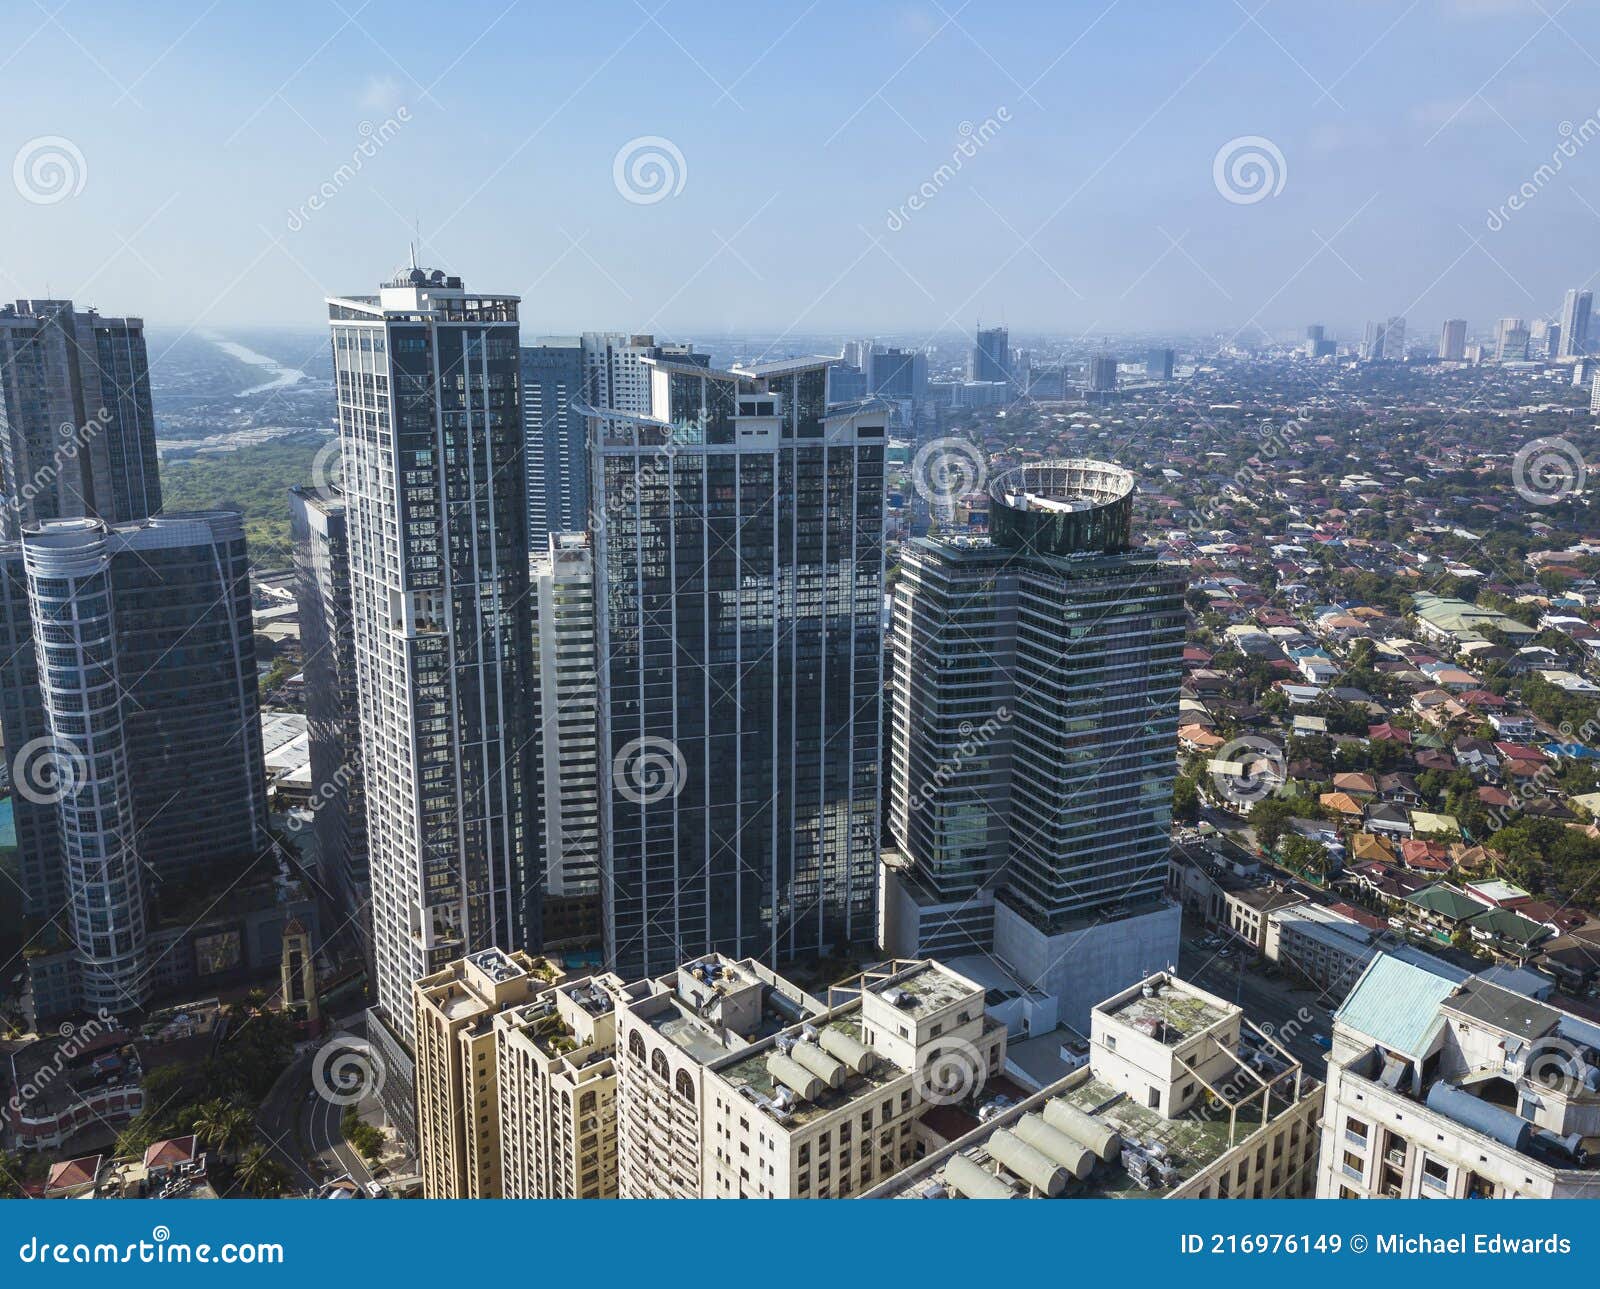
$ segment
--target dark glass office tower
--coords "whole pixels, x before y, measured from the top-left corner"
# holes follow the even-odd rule
[[[161,498],[143,326],[139,318],[104,318],[92,310],[80,312],[64,300],[22,300],[0,308],[0,528],[0,539],[16,540],[27,523],[62,517],[97,517],[111,523],[141,519],[161,511]]]
[[[1086,1023],[1089,1006],[1176,954],[1176,911],[1164,905],[1184,615],[1181,574],[1131,545],[1133,475],[1117,467],[1082,459],[1021,466],[990,481],[991,538],[932,536],[903,546],[891,639],[892,699],[889,810],[895,853],[886,876],[885,947],[903,955],[994,953],[1033,984],[1060,998],[1068,1024]]]
[[[413,268],[372,296],[329,299],[341,448],[379,1016],[396,1045],[386,1056],[402,1062],[412,1034],[412,981],[484,947],[524,948],[537,943],[542,877],[537,798],[537,683],[532,660],[523,427],[519,394],[518,300],[514,296],[468,291],[457,278]],[[405,1116],[410,1083],[391,1067],[397,1111]]]
[[[608,957],[623,975],[652,974],[708,950],[776,961],[866,944],[874,938],[878,817],[884,438],[888,409],[881,403],[826,406],[826,358],[715,371],[686,356],[653,361],[651,417],[598,414],[591,421],[600,664],[602,851]]]
[[[585,394],[584,346],[580,338],[544,338],[521,349],[522,406],[527,445],[525,458],[529,548],[536,557],[546,552],[550,534],[584,530],[587,526],[588,484],[588,459],[586,449],[586,419],[576,408],[593,399]]]
[[[35,695],[0,705],[6,748],[15,759],[20,844],[29,913],[44,920],[58,917],[72,940],[82,1005],[119,1012],[146,1001],[155,986],[146,942],[157,913],[181,907],[197,892],[224,892],[262,853],[268,841],[246,544],[236,512],[168,516],[113,527],[92,519],[58,519],[26,528],[20,545],[0,546],[0,603],[7,642],[32,657],[11,660],[6,681],[31,670]],[[31,640],[23,641],[19,619],[31,624]]]

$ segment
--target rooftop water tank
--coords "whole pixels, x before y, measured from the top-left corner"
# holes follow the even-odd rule
[[[831,1088],[837,1090],[844,1085],[847,1073],[846,1067],[813,1043],[803,1041],[795,1044],[789,1055],[799,1064],[823,1080]]]
[[[789,1088],[801,1100],[814,1101],[821,1095],[825,1086],[823,1080],[788,1056],[774,1051],[767,1059],[767,1070],[774,1080]]]
[[[1010,1129],[1017,1137],[1064,1167],[1079,1180],[1088,1177],[1096,1161],[1096,1154],[1085,1145],[1049,1124],[1037,1114],[1030,1113],[1021,1117]]]
[[[827,1027],[820,1035],[820,1045],[826,1052],[842,1062],[854,1073],[861,1074],[869,1072],[873,1067],[875,1058],[870,1049],[853,1037],[837,1029]]]
[[[1007,1129],[999,1129],[990,1138],[986,1146],[990,1155],[1046,1196],[1052,1198],[1060,1196],[1066,1188],[1068,1177],[1066,1169]]]
[[[1111,1162],[1119,1158],[1122,1150],[1122,1141],[1118,1132],[1086,1113],[1056,1097],[1045,1104],[1043,1117],[1048,1124],[1087,1147],[1104,1161]]]
[[[956,1154],[947,1161],[944,1168],[944,1175],[948,1184],[962,1196],[969,1199],[1016,1199],[1016,1192],[994,1175],[964,1155]]]

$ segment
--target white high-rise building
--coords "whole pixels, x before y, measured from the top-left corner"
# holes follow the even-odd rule
[[[1590,291],[1574,288],[1568,290],[1564,298],[1560,321],[1560,334],[1558,356],[1562,358],[1578,357],[1588,352],[1588,337],[1592,305],[1592,295]]]
[[[546,875],[545,923],[547,944],[600,937],[597,734],[597,694],[594,583],[594,566],[588,533],[552,533],[544,554],[535,556],[533,568],[536,596],[534,631],[540,692]]]

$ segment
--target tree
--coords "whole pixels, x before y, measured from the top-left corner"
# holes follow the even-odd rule
[[[252,1196],[258,1198],[274,1198],[282,1194],[288,1184],[288,1175],[282,1166],[272,1155],[265,1145],[257,1143],[245,1149],[239,1160],[238,1176],[243,1189]]]
[[[1185,775],[1176,779],[1174,787],[1173,810],[1174,818],[1184,822],[1194,822],[1198,819],[1200,802],[1197,783],[1193,777]]]
[[[195,1131],[207,1146],[216,1150],[224,1157],[236,1157],[254,1140],[255,1130],[254,1116],[247,1108],[228,1104],[220,1100],[213,1100],[204,1103],[196,1109]]]

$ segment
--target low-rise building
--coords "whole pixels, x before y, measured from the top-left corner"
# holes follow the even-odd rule
[[[1089,1064],[1009,1108],[989,1106],[981,1125],[867,1192],[866,1198],[939,1198],[1302,1197],[1310,1194],[1315,1180],[1321,1088],[1287,1051],[1244,1019],[1241,1009],[1168,974],[1158,974],[1100,1004],[1092,1013]]]
[[[1600,1198],[1600,1026],[1435,960],[1403,961],[1384,953],[1375,958],[1335,1015],[1317,1193],[1320,1198],[1482,1198],[1567,1197]]]
[[[829,990],[826,1002],[812,997],[755,963],[712,955],[647,984],[618,1009],[618,1166],[621,1197],[840,1198],[856,1196],[905,1167],[943,1133],[920,1125],[931,1110],[973,1102],[1005,1066],[1005,1026],[985,1016],[983,987],[934,962],[897,960]]]

